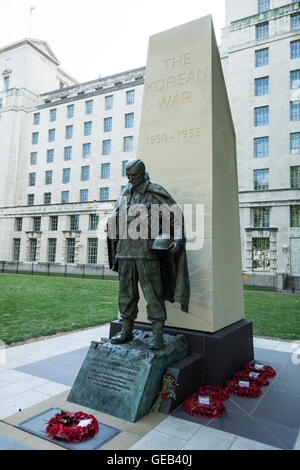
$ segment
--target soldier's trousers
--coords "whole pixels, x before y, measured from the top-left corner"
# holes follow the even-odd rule
[[[139,281],[147,304],[147,317],[150,322],[161,321],[166,321],[166,312],[165,303],[163,299],[163,290],[159,260],[135,259],[119,259],[119,265],[118,269],[119,277],[119,309],[121,318],[126,319],[133,320],[137,319],[139,295],[138,283]]]

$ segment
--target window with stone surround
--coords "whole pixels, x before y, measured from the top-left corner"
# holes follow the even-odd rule
[[[36,180],[36,173],[30,173],[29,176],[29,186],[35,186]]]
[[[79,215],[71,215],[70,218],[70,229],[71,231],[75,231],[79,230]]]
[[[291,167],[290,168],[290,172],[291,188],[294,189],[300,189],[300,166],[293,166]]]
[[[15,220],[15,231],[19,231],[18,232],[22,231],[22,219],[23,221],[22,217],[17,217]]]
[[[69,191],[62,191],[61,196],[61,202],[64,203],[68,203],[69,201]]]
[[[28,194],[27,197],[27,202],[28,206],[30,206],[34,205],[34,201],[35,195],[33,194]]]
[[[110,177],[110,163],[104,163],[102,164],[101,165],[101,178],[104,179],[109,179]]]
[[[36,261],[37,247],[37,239],[35,238],[33,238],[29,240],[29,262],[34,262]]]
[[[262,49],[255,51],[255,65],[256,67],[260,67],[265,66],[269,64],[269,49],[267,48],[263,49]]]
[[[257,169],[259,170],[254,170],[253,174],[254,176],[254,190],[260,191],[269,189],[269,169]]]
[[[48,142],[54,142],[55,140],[55,129],[49,129],[48,134]]]
[[[109,110],[113,108],[113,95],[110,95],[105,97],[105,110]]]
[[[51,193],[44,193],[44,204],[47,205],[51,204]]]
[[[32,145],[37,145],[38,143],[39,133],[37,132],[33,133],[32,134]]]
[[[295,154],[299,154],[300,152],[300,132],[296,132],[298,133],[291,133],[290,136],[290,153]]]
[[[31,152],[30,157],[30,164],[32,165],[36,165],[37,163],[37,152]]]
[[[102,141],[102,154],[105,155],[109,155],[111,152],[111,140],[109,139],[110,140],[106,140]]]
[[[87,202],[88,200],[88,189],[81,189],[80,192],[80,202]]]
[[[67,263],[74,263],[75,261],[75,239],[73,238],[68,238],[67,241]]]
[[[112,130],[112,117],[107,117],[109,118],[104,118],[104,132],[111,132]]]
[[[291,89],[295,89],[300,88],[300,70],[298,69],[296,70],[290,71],[290,87]]]
[[[90,166],[85,166],[81,167],[81,181],[88,181],[90,176]]]
[[[262,207],[258,207],[260,208],[253,208],[253,224],[254,228],[269,228],[270,226],[270,208]]]
[[[254,157],[257,158],[262,158],[269,157],[269,137],[260,137],[254,139]]]
[[[50,231],[57,231],[58,229],[58,216],[50,216]]]
[[[296,14],[292,14],[290,18],[292,19],[290,21],[291,29],[292,30],[300,28],[300,13],[294,13]]]
[[[254,123],[255,127],[257,127],[264,126],[269,124],[269,106],[265,106],[263,107],[259,107],[254,109]]]
[[[127,113],[129,114],[125,114],[125,128],[130,128],[134,127],[134,113]]]
[[[53,163],[54,159],[54,149],[48,149],[47,152],[47,163]]]
[[[270,10],[270,0],[258,0],[258,13],[262,13],[266,11]]]
[[[51,109],[50,112],[50,122],[52,122],[56,121],[57,111],[56,109]]]
[[[266,22],[256,25],[256,39],[260,39],[269,37],[269,22]]]
[[[33,220],[33,231],[36,232],[40,232],[41,228],[41,217],[34,217]]]
[[[96,238],[89,238],[88,241],[88,264],[97,264],[98,246],[98,239]]]
[[[126,152],[132,152],[133,150],[133,136],[128,136],[123,138],[123,151]]]
[[[83,144],[83,151],[82,149],[83,154],[83,158],[86,158],[90,156],[91,154],[91,143],[87,143]]]
[[[74,116],[74,105],[72,104],[73,105],[68,105],[67,108],[67,118],[73,118]]]
[[[255,96],[260,96],[267,95],[269,92],[269,77],[261,77],[263,78],[259,78],[255,79]]]
[[[33,118],[33,124],[35,125],[39,125],[40,123],[40,113],[34,113]]]
[[[134,104],[135,100],[135,90],[131,90],[126,92],[126,105],[130,105]]]
[[[56,257],[56,253],[57,239],[53,238],[49,238],[48,241],[48,262],[55,262]]]
[[[53,178],[53,171],[51,170],[47,170],[45,173],[45,184],[48,185],[52,184]]]
[[[89,121],[84,123],[84,135],[86,136],[91,135],[92,131],[92,121]]]
[[[270,246],[270,238],[252,238],[252,270],[254,271],[263,272],[270,271],[270,259],[271,255]]]
[[[100,201],[105,201],[109,200],[109,187],[102,187],[104,188],[100,188]]]
[[[70,181],[71,169],[69,168],[64,168],[63,171],[63,183],[69,183]]]
[[[291,59],[299,58],[300,56],[300,40],[295,40],[297,41],[291,41],[290,46],[290,55]]]
[[[19,261],[20,259],[20,255],[21,239],[13,239],[13,261]]]
[[[68,146],[64,148],[64,160],[66,161],[71,160],[72,154],[72,146]]]
[[[290,206],[290,225],[292,228],[296,228],[300,227],[300,205],[293,205],[295,206]]]

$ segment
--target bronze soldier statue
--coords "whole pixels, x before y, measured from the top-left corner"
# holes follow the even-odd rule
[[[140,283],[147,305],[147,318],[152,323],[153,339],[148,348],[159,350],[164,348],[163,336],[164,324],[167,317],[166,312],[165,301],[180,302],[182,311],[188,312],[190,288],[185,247],[183,216],[180,210],[180,223],[176,224],[176,217],[170,211],[170,229],[168,238],[161,233],[162,227],[161,219],[153,221],[153,215],[151,208],[154,204],[171,208],[178,207],[175,201],[167,191],[158,184],[151,183],[143,162],[139,158],[127,162],[126,171],[129,182],[119,197],[108,223],[108,251],[110,268],[119,273],[119,297],[118,301],[120,314],[122,321],[122,331],[110,340],[115,344],[122,344],[133,340],[133,329],[134,321],[137,317],[139,296],[138,283]],[[120,229],[121,210],[126,211],[126,235],[128,235],[127,227],[136,217],[128,215],[137,204],[147,209],[144,224],[149,230],[146,237],[139,238],[121,235]],[[151,239],[150,228],[158,224],[159,235],[155,240]]]

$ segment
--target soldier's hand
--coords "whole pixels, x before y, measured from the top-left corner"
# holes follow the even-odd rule
[[[183,244],[181,240],[176,240],[172,242],[168,250],[172,255],[174,255],[180,252],[183,248]]]

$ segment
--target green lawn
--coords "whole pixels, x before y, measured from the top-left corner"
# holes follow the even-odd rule
[[[32,338],[94,326],[100,325],[117,319],[117,308],[118,282],[111,282],[64,278],[42,277],[0,274],[0,339],[7,344],[23,341]],[[244,293],[246,318],[253,321],[254,333],[255,335],[293,340],[300,340],[300,296],[282,295],[271,293],[260,293],[248,291]]]
[[[264,336],[292,340],[300,340],[300,296],[296,295],[291,295],[268,293],[244,292],[246,318],[253,321],[254,334],[260,336]]]
[[[70,331],[81,328],[100,325],[116,319],[118,310],[117,304],[118,282],[92,281],[77,279],[65,279],[49,278],[2,274],[0,278],[0,339],[7,344],[41,336],[51,335],[59,332]]]

